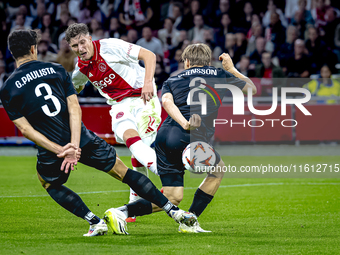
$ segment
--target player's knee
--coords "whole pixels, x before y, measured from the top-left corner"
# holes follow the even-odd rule
[[[121,181],[122,181],[128,169],[126,165],[123,163],[121,159],[117,157],[116,160],[116,162],[114,166],[108,173],[108,174],[117,179]]]
[[[130,129],[126,130],[123,134],[123,139],[126,143],[128,139],[135,137],[139,137],[139,135],[137,131],[138,130],[133,129]]]
[[[40,182],[43,188],[46,190],[51,186],[51,184],[47,182],[42,178],[38,172],[37,171],[37,175]]]
[[[40,181],[40,182],[43,188],[46,190],[51,186],[51,184],[46,182],[47,181],[41,180]]]
[[[223,178],[224,174],[224,169],[225,165],[222,159],[220,161],[215,168],[215,171],[211,173],[212,175],[213,173],[214,177],[221,179]]]

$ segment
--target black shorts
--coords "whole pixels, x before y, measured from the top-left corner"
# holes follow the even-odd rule
[[[181,183],[183,187],[183,178],[185,169],[182,162],[182,155],[183,151],[189,143],[195,141],[188,131],[183,130],[180,126],[175,126],[163,125],[159,130],[155,142],[155,149],[157,157],[157,167],[163,186],[180,186],[179,183]],[[216,163],[218,163],[221,159],[220,155],[215,150],[216,158]]]
[[[79,161],[85,165],[95,168],[101,171],[107,172],[111,170],[115,164],[116,160],[116,152],[113,146],[109,145],[102,139],[97,136],[91,131],[92,139],[87,144],[82,147],[81,156]],[[64,159],[60,159],[53,155],[53,158],[38,158],[37,165],[37,170],[40,175],[46,182],[59,185],[64,184],[67,180],[71,171],[67,174],[63,171],[59,170]]]

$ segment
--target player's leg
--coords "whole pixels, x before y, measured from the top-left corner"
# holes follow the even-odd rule
[[[156,156],[154,150],[149,147],[149,145],[145,144],[140,137],[136,129],[132,129],[135,125],[129,120],[119,123],[116,128],[117,136],[122,136],[125,143],[132,153],[131,161],[133,168],[133,170],[148,176],[148,170],[147,166],[151,168],[154,173],[157,173],[156,164]],[[139,199],[141,198],[138,195],[134,190],[130,188],[129,204]],[[126,218],[127,222],[135,222],[137,218],[133,217]],[[130,128],[130,129],[124,130],[125,128]],[[137,158],[133,155],[136,154]]]
[[[209,173],[196,191],[194,197],[192,204],[188,212],[194,213],[198,218],[212,200],[222,180],[224,173],[222,170],[224,165],[224,163],[221,159],[218,153],[216,151],[217,162],[219,162],[217,165],[219,166],[218,170],[212,173]],[[197,222],[192,226],[188,226],[181,224],[179,227],[179,232],[186,233],[212,232],[210,231],[203,230]]]
[[[148,171],[146,167],[144,166],[132,155],[131,158],[132,167],[133,170],[141,173],[145,175],[146,176],[148,176]],[[136,201],[140,199],[140,197],[134,190],[130,188],[129,203],[131,203]],[[136,221],[136,217],[128,217],[126,220],[126,222],[134,222]]]
[[[140,116],[143,115],[143,109],[146,108],[151,107],[151,104],[144,106],[143,101],[138,98],[127,98],[120,103],[113,105],[110,111],[110,115],[112,116],[112,129],[118,142],[126,144],[129,149],[136,160],[142,165],[149,168],[153,172],[157,174],[156,160],[156,156],[154,150],[150,148],[150,144],[146,144],[143,140],[145,134],[144,133],[147,132],[148,126],[148,122],[146,122],[146,129],[143,133],[141,126],[140,120]],[[160,122],[160,117],[158,118],[151,116],[153,125],[151,129],[155,132],[158,126],[155,124]]]
[[[134,99],[128,98],[117,104],[112,106],[110,112],[112,119],[112,129],[118,142],[123,143],[129,148],[132,154],[131,159],[132,169],[141,173],[147,176],[148,172],[146,167],[148,162],[154,162],[153,154],[153,150],[145,144],[142,141],[137,130],[137,126],[136,119],[133,114],[134,109],[133,105]],[[129,204],[130,203],[140,199],[140,198],[134,190],[130,188]],[[128,218],[127,221],[130,222],[134,222],[137,220],[134,218]],[[147,161],[139,161],[138,158],[140,159],[143,158]],[[135,151],[137,154],[137,159],[133,154]],[[150,155],[151,157],[145,156]]]
[[[163,194],[170,202],[176,206],[179,205],[183,198],[183,175],[177,174],[168,174],[166,175],[161,175],[161,177],[163,188]],[[116,209],[118,209],[125,213],[126,217],[142,216],[161,211],[163,209],[147,200],[143,199],[140,199],[136,201],[123,206]]]
[[[149,148],[153,144],[156,138],[158,128],[161,122],[161,106],[158,98],[156,95],[145,105],[142,100],[136,99],[134,101],[134,109],[133,114],[135,118],[135,122],[137,126],[137,130],[139,135],[145,145],[146,144]],[[152,164],[151,165],[149,161],[147,167],[153,172],[157,174],[156,164]],[[155,152],[153,152],[152,158],[156,158]],[[139,160],[136,155],[135,156],[136,159]]]
[[[163,186],[163,193],[171,202],[177,206],[178,206],[183,199],[183,193],[184,187],[182,186]],[[154,211],[156,211],[155,209]]]
[[[126,108],[130,111],[126,116],[125,120],[120,119],[113,125],[117,137],[123,140],[132,153],[131,162],[134,170],[148,176],[148,167],[152,172],[157,173],[156,164],[155,160],[156,156],[154,151],[150,147],[154,141],[156,136],[156,131],[161,120],[160,117],[161,109],[158,98],[156,97],[146,104],[145,106],[140,98],[128,99],[128,103],[123,103],[130,106]],[[134,190],[130,189],[129,203],[136,201],[140,198]],[[126,218],[126,222],[135,222],[137,218],[133,217]]]
[[[211,201],[216,193],[224,175],[224,172],[220,169],[223,169],[224,163],[221,159],[218,153],[216,151],[217,161],[218,162],[216,169],[219,169],[214,172],[208,174],[207,176],[196,191],[194,197],[192,204],[189,210],[191,212],[195,213],[195,214],[198,218]]]
[[[61,162],[57,163],[48,165],[43,164],[39,162],[37,166],[38,170],[37,174],[40,182],[43,187],[48,193],[51,197],[54,200],[61,206],[76,216],[81,218],[87,221],[90,225],[90,229],[88,233],[83,236],[96,236],[106,234],[108,230],[106,223],[97,216],[93,214],[90,210],[78,195],[67,187],[63,185],[67,180],[69,174],[64,174],[66,173],[60,171]],[[59,173],[53,174],[53,173],[59,170]],[[43,174],[39,175],[39,170]],[[46,181],[50,179],[50,182]]]
[[[148,176],[148,168],[144,166],[132,155],[131,161],[133,168],[133,170],[137,171],[147,176]],[[145,137],[142,139],[143,143],[149,146],[155,141],[156,135],[158,133],[154,132],[149,135],[150,136]],[[140,198],[131,188],[130,191],[130,197],[129,204],[134,202],[140,199]],[[125,220],[128,222],[134,222],[136,221],[136,217],[129,217]]]
[[[184,170],[181,158],[182,151],[187,145],[190,138],[188,133],[182,133],[179,127],[177,127],[163,125],[158,132],[155,144],[155,148],[157,157],[158,169],[162,183],[163,189],[163,193],[174,205],[178,205],[182,201],[183,195],[183,180]],[[144,199],[140,199],[133,203],[117,208],[124,212],[128,217],[146,215],[155,212],[161,211],[161,208]]]
[[[193,213],[187,213],[181,210],[170,202],[155,186],[150,180],[149,178],[140,173],[130,169],[117,157],[114,148],[102,139],[90,132],[94,137],[94,139],[82,148],[82,155],[79,161],[84,164],[95,168],[102,171],[106,172],[113,177],[129,185],[138,195],[162,208],[163,210],[167,212],[170,217],[179,222],[183,222],[189,225],[197,221]],[[117,210],[108,210],[108,214],[114,213],[117,217],[121,228],[125,227],[124,223],[126,218],[124,214]],[[125,234],[118,230],[120,229],[115,229],[120,233]],[[109,223],[110,223],[115,220],[110,220]],[[110,217],[111,215],[105,215]]]
[[[186,225],[192,225],[196,222],[196,218],[191,214],[185,212],[169,201],[156,187],[149,178],[141,174],[126,167],[124,163],[117,157],[116,164],[108,173],[115,178],[129,185],[139,196],[144,198],[137,201],[144,201],[146,202],[139,205],[141,205],[139,209],[146,213],[142,215],[152,213],[152,203],[159,207],[164,211],[178,223],[182,223]]]

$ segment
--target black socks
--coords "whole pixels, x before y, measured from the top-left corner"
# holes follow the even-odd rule
[[[194,213],[198,218],[213,198],[213,196],[208,194],[199,189],[199,187],[195,193],[193,201],[189,211],[190,212]]]
[[[166,205],[169,200],[162,194],[150,180],[150,179],[145,176],[139,172],[128,169],[127,173],[126,174],[123,179],[123,183],[125,183],[129,185],[138,195],[146,200],[151,202],[155,204],[159,207],[162,208]]]
[[[129,217],[141,216],[151,214],[152,212],[152,203],[144,199],[140,199],[136,201],[126,205],[124,206],[127,208],[128,216]]]
[[[100,219],[100,218],[94,215],[89,209],[78,195],[74,192],[63,185],[58,186],[54,185],[51,185],[47,190],[47,191],[52,198],[61,206],[75,215],[86,220],[91,224],[95,224],[99,223]]]

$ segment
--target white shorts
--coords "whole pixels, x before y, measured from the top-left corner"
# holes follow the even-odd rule
[[[125,144],[123,137],[124,132],[129,129],[133,129],[136,130],[144,143],[150,146],[155,140],[157,133],[157,129],[161,122],[161,106],[158,97],[154,96],[145,106],[143,100],[139,97],[131,97],[123,99],[123,100],[112,105],[110,112],[112,119],[112,129],[115,135],[117,142]]]

